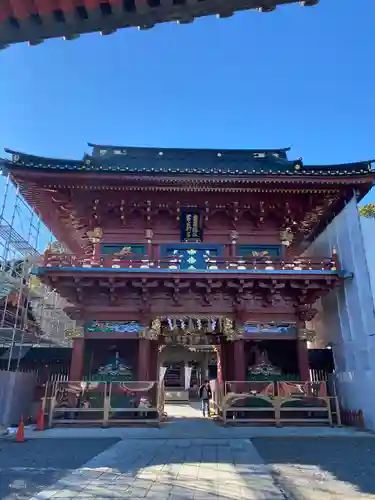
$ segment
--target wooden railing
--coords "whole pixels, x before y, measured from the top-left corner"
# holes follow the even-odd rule
[[[95,268],[130,269],[187,271],[187,265],[183,259],[174,257],[166,257],[159,259],[151,259],[147,256],[134,256],[127,258],[121,257],[114,255],[103,255],[99,257],[78,257],[72,254],[52,253],[46,252],[44,258],[44,267]],[[288,272],[293,271],[338,271],[337,264],[333,258],[313,259],[298,257],[291,260],[283,260],[275,258],[263,259],[251,259],[240,257],[218,258],[209,258],[205,260],[204,268],[203,266],[188,270],[199,271],[284,271]]]
[[[280,426],[284,424],[304,425],[309,424],[314,425],[318,424],[329,425],[341,425],[341,416],[337,398],[328,396],[326,382],[322,381],[314,382],[245,382],[234,381],[225,383],[225,394],[222,398],[219,407],[219,416],[224,425],[231,423],[262,424],[266,423]]]
[[[100,425],[104,427],[122,424],[158,424],[163,417],[164,408],[162,388],[159,381],[100,382],[80,381],[57,381],[46,384],[45,395],[42,406],[48,414],[48,426],[61,425]]]

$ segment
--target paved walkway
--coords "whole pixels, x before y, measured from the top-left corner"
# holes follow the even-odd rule
[[[254,428],[222,428],[209,419],[204,419],[195,405],[168,406],[170,422],[160,429],[53,429],[40,433],[33,432],[33,438],[51,438],[51,446],[58,446],[55,438],[83,436],[99,438],[118,436],[120,440],[83,465],[74,470],[31,498],[23,495],[23,500],[78,499],[82,500],[129,499],[180,500],[295,500],[292,489],[284,490],[288,485],[271,474],[273,463],[269,460],[271,466],[265,464],[251,441],[247,436],[254,432]],[[370,434],[358,433],[344,429],[277,429],[267,428],[266,432],[276,431],[281,435],[294,435],[319,436],[330,435],[343,436],[374,437]]]
[[[170,440],[162,441],[135,441],[130,448],[128,441],[123,440],[97,456],[82,467],[59,481],[48,490],[43,491],[35,496],[33,500],[59,499],[102,500],[109,498],[134,499],[144,498],[158,500],[210,500],[286,500],[284,494],[274,483],[270,474],[251,442],[215,440],[205,443],[194,440]]]
[[[215,423],[202,417],[198,409],[188,405],[167,408],[174,434],[178,432],[182,439],[166,438],[168,439],[135,440],[130,443],[127,439],[118,442],[72,473],[61,479],[48,489],[36,495],[32,500],[43,500],[63,498],[87,500],[112,498],[131,499],[142,498],[158,500],[210,500],[285,500],[285,495],[274,483],[270,473],[254,447],[249,440],[237,439],[223,439],[217,436],[220,429]],[[198,432],[206,434],[207,439],[190,439],[189,434]]]

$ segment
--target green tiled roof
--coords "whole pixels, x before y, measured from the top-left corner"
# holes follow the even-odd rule
[[[184,175],[194,176],[199,175],[235,176],[270,175],[275,176],[282,175],[315,176],[344,176],[363,175],[371,172],[371,161],[364,161],[355,163],[321,166],[304,166],[302,159],[290,161],[287,156],[288,148],[271,150],[185,149],[133,147],[100,146],[89,144],[93,149],[92,155],[86,154],[82,160],[50,159],[9,150],[5,151],[12,155],[12,160],[5,160],[5,168],[11,171],[22,169],[38,171],[77,172],[119,173],[156,176],[161,175],[173,176]]]

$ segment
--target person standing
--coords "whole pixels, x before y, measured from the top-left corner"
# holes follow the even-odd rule
[[[205,417],[207,413],[208,418],[210,415],[210,406],[209,402],[212,397],[212,391],[210,385],[209,380],[205,380],[203,384],[201,386],[199,390],[199,396],[201,401],[201,405],[202,411],[204,417]]]

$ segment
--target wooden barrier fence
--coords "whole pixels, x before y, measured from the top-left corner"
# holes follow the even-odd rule
[[[48,416],[48,424],[50,428],[56,425],[97,425],[105,427],[114,425],[133,424],[156,424],[160,422],[164,409],[163,394],[159,381],[117,382],[56,381],[47,384],[43,404],[44,411]]]
[[[355,427],[359,429],[364,429],[365,427],[365,422],[363,412],[362,410],[354,411],[356,410],[348,410],[342,409],[341,412],[341,417],[343,425],[351,427]]]
[[[327,395],[326,381],[302,382],[269,382],[265,381],[239,382],[225,382],[224,394],[218,407],[218,413],[224,424],[233,423],[272,424],[278,426],[285,424],[310,425],[341,425],[341,416],[337,398]]]
[[[291,424],[302,425],[341,425],[341,414],[337,397],[328,395],[326,381],[302,382],[281,382],[253,381],[243,382],[233,381],[222,383],[211,381],[212,394],[212,407],[224,425],[231,424],[266,424],[279,426]],[[116,425],[137,424],[157,424],[166,418],[164,411],[164,385],[158,381],[142,382],[96,382],[84,381],[72,382],[58,380],[46,384],[43,406],[50,427],[57,425],[97,425],[105,427]],[[352,412],[350,420],[358,422],[356,426],[361,427],[363,422],[360,412]],[[348,414],[344,413],[343,423],[350,426]]]

